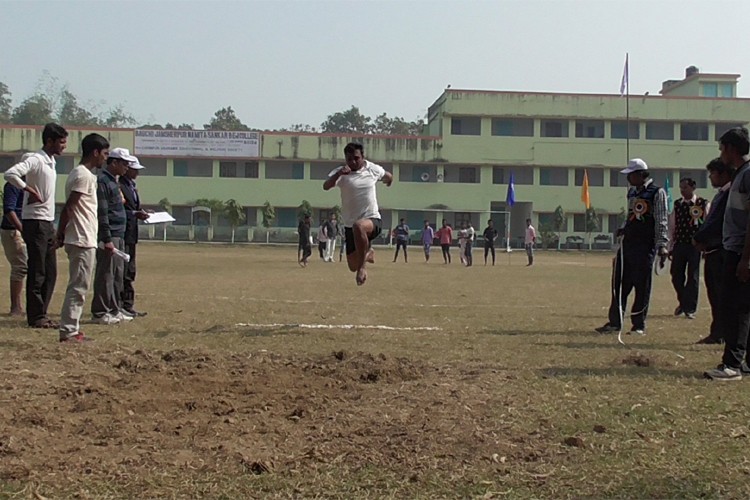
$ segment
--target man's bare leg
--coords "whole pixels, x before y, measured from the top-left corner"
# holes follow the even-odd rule
[[[349,261],[349,266],[351,270],[356,271],[356,281],[358,285],[363,285],[367,279],[366,262],[374,262],[374,253],[370,247],[368,235],[374,231],[374,224],[368,219],[359,219],[353,226],[354,239],[355,243],[354,262]],[[356,270],[351,268],[353,263],[356,267]]]

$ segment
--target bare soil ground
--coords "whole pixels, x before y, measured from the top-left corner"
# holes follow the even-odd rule
[[[307,270],[297,267],[293,248],[144,244],[139,247],[138,307],[150,314],[131,323],[109,327],[85,324],[84,329],[96,341],[83,345],[59,345],[56,332],[26,329],[17,318],[0,317],[0,497],[27,498],[267,498],[271,497],[406,498],[633,498],[740,498],[748,495],[748,406],[742,383],[721,385],[701,380],[701,372],[719,362],[719,348],[693,345],[707,330],[710,316],[704,296],[697,321],[671,317],[674,301],[668,278],[656,277],[648,335],[617,344],[616,336],[599,336],[591,330],[604,322],[609,298],[610,254],[541,253],[535,266],[527,269],[522,254],[500,255],[497,267],[444,265],[441,258],[426,264],[417,248],[411,249],[411,262],[392,264],[390,251],[379,250],[367,284],[358,288],[345,265],[314,261]],[[56,318],[66,282],[67,261],[60,255],[60,278],[51,311]],[[7,282],[7,265],[3,262],[0,279]]]

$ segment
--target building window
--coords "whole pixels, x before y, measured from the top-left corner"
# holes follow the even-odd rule
[[[575,129],[576,138],[604,138],[604,121],[598,120],[576,120]]]
[[[478,167],[466,167],[446,166],[444,170],[444,182],[449,183],[478,183],[479,181]]]
[[[332,171],[341,166],[341,162],[313,162],[310,166],[310,179],[317,180],[324,180],[328,178]]]
[[[610,187],[628,187],[627,176],[624,174],[620,173],[620,169],[610,169]]]
[[[252,161],[250,162],[245,162],[244,167],[245,167],[244,174],[244,178],[259,178],[259,165],[257,161]]]
[[[639,139],[640,126],[638,122],[629,122],[629,128],[628,126],[628,122],[623,120],[624,121],[611,121],[611,138],[616,139],[628,139],[628,128],[630,133],[629,136],[630,139]]]
[[[172,215],[175,219],[174,225],[192,225],[192,207],[188,206],[172,206]]]
[[[437,168],[435,165],[417,164],[405,164],[401,163],[399,170],[399,182],[420,182],[427,183],[438,182],[437,175]]]
[[[705,169],[685,169],[679,171],[679,179],[688,178],[693,179],[696,183],[696,187],[702,189],[706,189],[708,186],[708,171]]]
[[[492,118],[492,136],[534,137],[534,123],[533,119],[496,118]]]
[[[213,164],[212,160],[194,159],[174,159],[174,177],[212,177],[213,173]]]
[[[725,98],[729,98],[734,97],[734,84],[728,83],[724,83],[719,85],[719,97]]]
[[[611,234],[615,234],[620,227],[621,223],[622,216],[619,214],[609,214],[607,217],[608,225],[608,229]]]
[[[573,232],[586,232],[586,214],[573,214]]]
[[[0,158],[0,172],[4,172],[17,163],[16,157],[8,155],[2,155]]]
[[[472,135],[477,136],[481,135],[481,117],[457,117],[451,119],[451,135]]]
[[[674,140],[674,122],[646,122],[646,140]]]
[[[680,126],[680,139],[686,141],[708,141],[708,123],[682,123]]]
[[[74,167],[74,157],[70,156],[57,156],[55,160],[56,162],[55,169],[58,174],[69,174]]]
[[[556,230],[554,226],[555,222],[555,216],[554,212],[538,212],[538,230],[548,229],[549,230]],[[567,232],[568,223],[567,222],[567,217],[565,217],[562,228],[560,228],[560,232]]]
[[[505,183],[504,168],[502,167],[493,167],[493,184],[503,184]]]
[[[147,176],[167,176],[167,158],[140,158],[140,162],[146,167],[140,171],[140,175]]]
[[[236,162],[220,162],[220,177],[234,178],[237,177],[237,166]]]
[[[277,218],[274,222],[275,227],[285,227],[289,228],[293,227],[296,228],[299,222],[297,216],[297,208],[276,208],[276,214]]]
[[[666,186],[666,179],[669,178],[670,182],[670,192],[674,200],[679,196],[679,186],[675,184],[674,179],[674,170],[670,169],[656,169],[652,170],[650,169],[651,174],[650,175],[656,185],[663,188]]]
[[[730,129],[744,126],[744,124],[738,123],[715,123],[715,139],[716,141],[720,140],[721,136]]]
[[[540,170],[540,185],[553,186],[568,186],[568,171],[566,168],[546,167],[542,167]]]
[[[600,187],[604,185],[604,169],[600,168],[593,168],[583,169],[579,168],[575,170],[575,186],[582,186],[583,182],[584,170],[588,173],[588,178],[589,186],[593,186]]]
[[[705,97],[718,97],[718,87],[716,83],[702,83],[702,95]]]
[[[542,137],[569,137],[568,126],[568,120],[541,120],[541,133]]]
[[[245,207],[245,213],[246,219],[244,225],[249,226],[255,226],[259,223],[257,222],[258,208],[256,207]]]
[[[266,179],[300,180],[304,178],[304,163],[300,162],[276,161],[266,161]]]

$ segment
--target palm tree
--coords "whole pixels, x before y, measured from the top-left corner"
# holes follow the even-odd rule
[[[224,205],[224,214],[230,223],[232,232],[231,237],[231,243],[234,244],[235,240],[235,229],[244,222],[246,218],[245,210],[243,206],[238,203],[235,199],[229,199]]]
[[[266,227],[266,243],[269,244],[269,229],[272,223],[276,218],[275,208],[271,205],[269,201],[266,201],[262,207],[262,218],[263,216],[262,224],[265,229]]]

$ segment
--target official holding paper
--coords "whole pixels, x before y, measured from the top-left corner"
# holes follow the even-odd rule
[[[136,158],[135,162],[129,164],[127,171],[119,177],[119,182],[126,214],[126,227],[124,239],[126,253],[130,256],[130,260],[125,266],[121,296],[122,310],[124,314],[134,317],[145,316],[146,312],[134,310],[135,292],[133,284],[136,277],[136,249],[138,241],[138,221],[148,219],[150,214],[141,209],[140,200],[136,185],[136,180],[141,170],[145,168]]]

